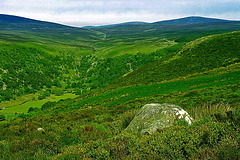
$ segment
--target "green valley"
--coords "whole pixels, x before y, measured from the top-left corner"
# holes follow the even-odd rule
[[[198,17],[189,17],[181,19],[151,23],[126,23],[106,26],[78,28],[12,16],[0,15],[0,137],[0,159],[6,160],[13,159],[52,159],[56,160],[75,159],[240,159],[240,153],[240,33],[240,22]],[[193,125],[187,125],[185,121],[176,123],[172,126],[157,130],[152,134],[141,134],[137,132],[129,132],[125,130],[144,105],[152,103],[166,103],[180,105],[193,119]]]

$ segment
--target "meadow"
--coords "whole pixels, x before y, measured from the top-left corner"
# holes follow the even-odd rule
[[[49,101],[52,102],[56,102],[60,100],[68,99],[68,98],[72,99],[77,97],[78,96],[70,93],[69,93],[67,94],[66,94],[59,96],[52,95],[48,97],[47,98],[42,100],[38,100],[26,101],[19,105],[14,106],[10,106],[1,111],[0,113],[6,113],[10,114],[17,113],[27,113],[29,108],[32,107],[38,108],[40,109],[43,104]],[[5,106],[4,104],[1,106]]]

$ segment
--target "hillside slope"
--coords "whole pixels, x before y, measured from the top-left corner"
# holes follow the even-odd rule
[[[239,159],[239,138],[240,132],[239,128],[240,120],[239,102],[240,92],[239,88],[240,82],[240,71],[239,54],[239,32],[227,34],[205,37],[187,45],[178,53],[161,61],[155,62],[135,71],[116,82],[112,87],[116,89],[108,90],[97,90],[73,99],[64,100],[57,103],[47,103],[42,106],[41,111],[34,111],[23,114],[19,114],[17,118],[10,120],[0,122],[0,159],[47,159],[160,159],[217,159],[221,158],[226,159]],[[132,133],[126,133],[124,130],[140,108],[147,103],[172,103],[180,106],[187,111],[196,121],[190,126],[180,123],[171,127],[160,130],[153,134],[149,135],[139,135]],[[151,72],[157,75],[155,78],[145,79]],[[166,70],[161,70],[160,66],[164,67],[168,63]],[[139,86],[133,86],[136,82]],[[180,79],[179,76],[185,76]],[[168,81],[162,81],[168,79]]]
[[[15,16],[5,15],[0,15],[0,51],[1,55],[0,74],[0,101],[6,101],[30,93],[34,93],[40,90],[52,89],[57,86],[66,92],[70,90],[78,94],[86,93],[94,89],[98,89],[104,87],[121,76],[126,75],[138,68],[172,54],[188,41],[205,34],[212,34],[215,32],[225,32],[229,29],[232,30],[237,26],[238,22],[227,22],[220,20],[212,26],[209,24],[204,24],[186,25],[182,27],[177,26],[167,27],[163,30],[169,29],[160,33],[156,37],[155,33],[161,30],[153,30],[137,33],[137,37],[133,38],[129,35],[125,37],[121,36],[121,29],[127,26],[123,32],[127,34],[128,30],[135,29],[135,27],[127,28],[128,25],[135,26],[147,26],[150,24],[138,23],[126,23],[121,25],[120,31],[115,32],[121,38],[111,38],[112,34],[108,35],[102,32],[77,28],[62,25],[48,22],[44,22]],[[173,76],[167,73],[163,70],[166,78],[158,76],[159,73],[154,73],[157,68],[150,68],[153,66],[149,67],[151,74],[158,78],[158,81],[166,80],[180,76],[184,76],[185,73]],[[216,21],[211,19],[197,18],[196,23],[211,21]],[[186,23],[185,21],[189,21],[189,17],[184,19],[174,20],[175,21]],[[222,30],[217,27],[218,23],[221,27],[224,23],[227,30]],[[145,77],[149,80],[144,84],[155,83],[151,78]],[[141,81],[141,78],[135,77],[133,81]],[[111,28],[107,27],[106,31],[111,33]],[[192,74],[192,68],[187,73]],[[197,29],[196,36],[192,35]],[[177,62],[173,65],[182,65]],[[191,56],[184,58],[190,60]],[[119,86],[128,85],[127,83]],[[129,75],[135,74],[135,71]],[[135,84],[130,82],[129,85]],[[155,65],[159,65],[157,61]],[[180,74],[179,70],[175,70]],[[130,77],[127,81],[131,81]]]
[[[154,83],[165,81],[198,73],[221,67],[230,65],[235,63],[240,62],[240,42],[240,32],[235,32],[222,35],[217,35],[201,38],[195,41],[193,41],[185,45],[179,52],[172,56],[168,59],[164,59],[148,65],[138,69],[124,77],[121,78],[113,83],[112,87],[128,86],[145,84]]]

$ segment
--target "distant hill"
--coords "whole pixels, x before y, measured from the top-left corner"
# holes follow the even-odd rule
[[[100,27],[96,27],[93,29],[101,32],[106,33],[108,38],[116,39],[117,38],[121,39],[124,37],[130,38],[147,37],[157,36],[162,37],[162,36],[169,37],[173,37],[175,40],[180,34],[181,38],[190,34],[197,37],[191,39],[191,40],[212,34],[216,34],[229,32],[237,30],[240,30],[240,21],[234,21],[218,19],[213,18],[201,17],[186,17],[184,18],[176,19],[151,23],[139,23],[141,24],[136,23],[132,24],[133,23],[127,23],[119,25]]]
[[[68,26],[50,22],[41,21],[27,18],[11,15],[0,14],[0,30],[3,31],[23,31],[38,32],[49,35],[61,36],[61,35],[65,34],[65,38],[66,40],[66,37],[72,38],[70,34],[74,34],[75,37],[81,37],[85,39],[94,39],[94,37],[98,37],[96,33],[88,30],[80,28]],[[68,36],[66,36],[67,33]]]
[[[55,23],[41,21],[27,18],[11,15],[0,14],[0,23],[1,29],[34,29],[41,29],[46,28],[44,29],[51,28],[70,28],[75,28],[73,27],[67,26]]]
[[[222,22],[230,22],[229,20],[225,20],[221,19],[209,18],[203,17],[191,16],[193,17],[188,17],[177,19],[162,21],[156,22],[153,24],[164,25],[181,25],[196,24],[207,23]]]
[[[28,18],[20,17],[21,16],[8,15],[4,14],[0,14],[0,23],[44,23],[53,24],[53,23],[41,21]]]
[[[169,20],[159,21],[153,23],[141,22],[142,21],[130,22],[122,23],[109,25],[95,26],[86,26],[82,28],[103,28],[114,27],[126,25],[145,25],[143,24],[150,25],[180,25],[197,24],[206,23],[223,22],[232,22],[228,20],[227,20],[212,18],[203,17],[195,16],[190,16],[192,17],[187,17],[176,19]]]
[[[90,29],[93,28],[103,28],[114,27],[124,25],[135,25],[148,24],[147,22],[136,21],[134,22],[128,22],[116,24],[105,25],[99,26],[85,26],[81,28],[84,28]]]

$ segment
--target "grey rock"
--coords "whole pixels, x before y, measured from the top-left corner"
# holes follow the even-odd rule
[[[165,104],[167,103],[162,104],[152,103],[153,104],[148,104],[142,107],[138,113],[130,123],[126,129],[124,131],[137,132],[141,134],[150,134],[154,132],[158,129],[162,129],[166,127],[169,127],[173,125],[179,121],[186,121],[189,125],[192,124],[193,119],[190,116],[187,112],[180,107],[176,105],[170,104]]]

